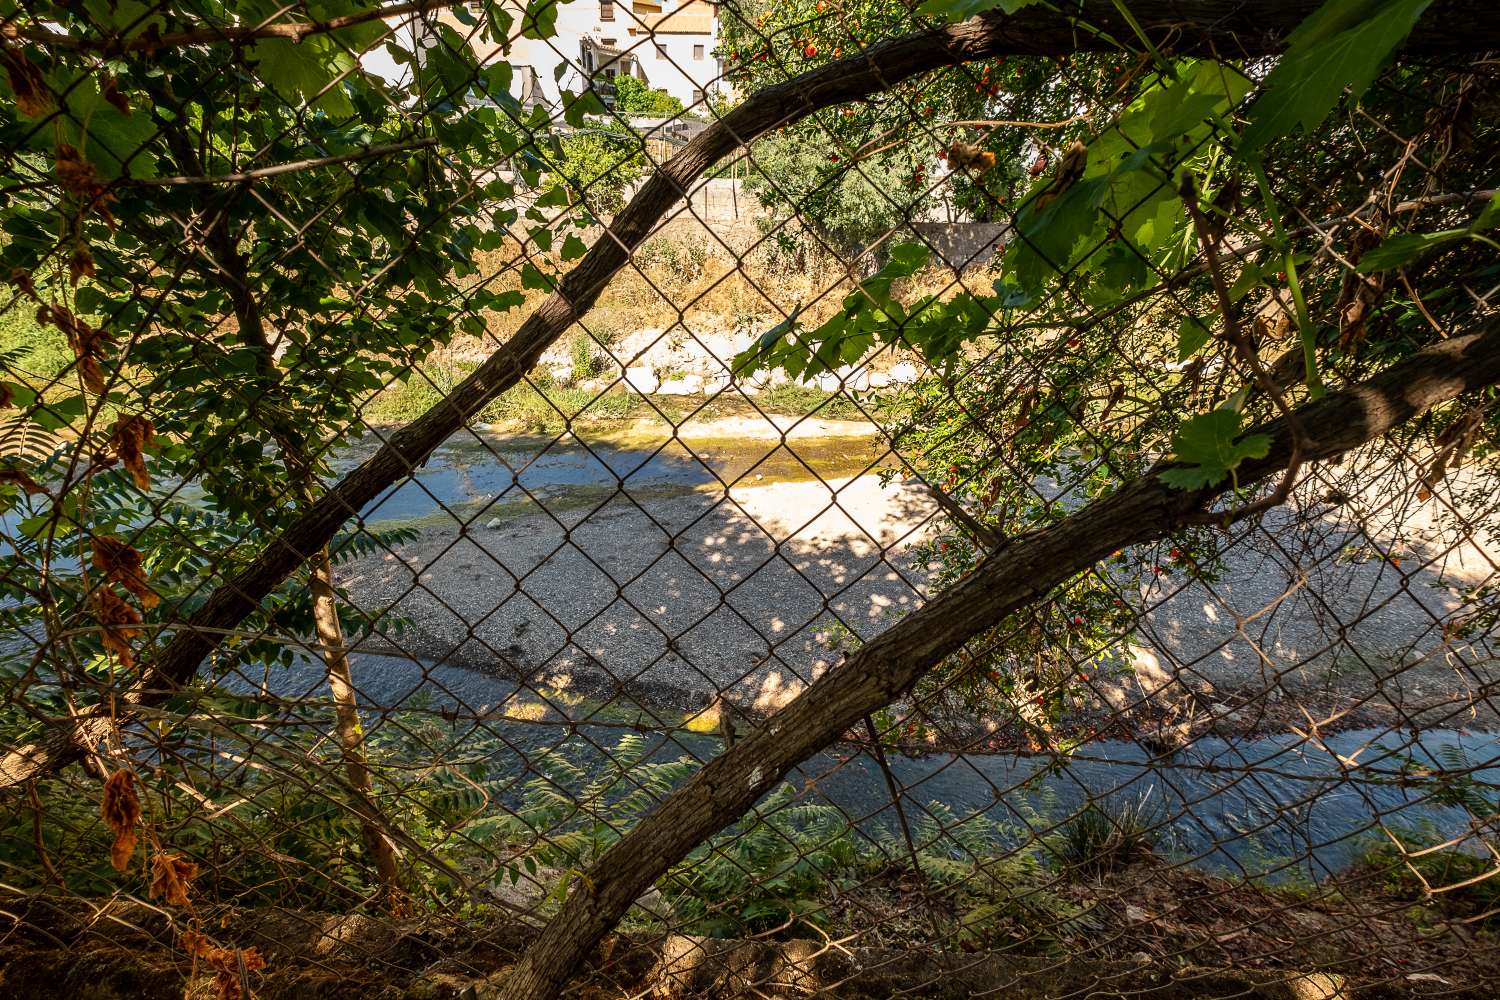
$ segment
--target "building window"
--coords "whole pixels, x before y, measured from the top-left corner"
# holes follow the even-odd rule
[[[600,38],[600,44],[609,47],[614,47],[618,40],[614,38]]]
[[[694,45],[693,50],[693,60],[700,61],[705,58],[705,45]]]
[[[667,58],[667,51],[665,45],[656,42],[655,46],[657,54],[660,58]]]
[[[704,95],[702,90],[698,89],[693,89],[692,103],[695,105],[703,102]]]
[[[613,21],[615,15],[614,4],[613,0],[600,0],[599,11],[599,19],[602,21]]]

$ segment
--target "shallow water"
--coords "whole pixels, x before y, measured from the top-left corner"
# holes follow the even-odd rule
[[[1154,825],[1156,852],[1202,867],[1274,881],[1299,874],[1321,877],[1349,866],[1381,835],[1377,820],[1393,830],[1446,837],[1462,835],[1470,826],[1464,810],[1432,801],[1431,789],[1401,779],[1411,764],[1438,770],[1460,754],[1491,798],[1500,787],[1500,735],[1438,728],[1418,734],[1359,729],[1328,736],[1320,748],[1290,734],[1255,738],[1201,737],[1190,747],[1157,761],[1135,743],[1115,740],[1090,743],[1068,756],[934,753],[918,757],[892,756],[889,761],[911,823],[919,823],[938,802],[960,820],[979,813],[1006,826],[1009,840],[1019,841],[1074,814],[1090,800],[1141,808]],[[380,705],[480,715],[537,699],[519,696],[516,684],[462,668],[418,663],[394,657],[362,655],[356,659],[356,680],[371,728],[380,724]],[[817,754],[785,779],[803,792],[802,800],[836,805],[864,835],[893,834],[897,820],[884,776],[871,755],[833,750]],[[495,777],[521,776],[540,752],[555,748],[591,774],[607,765],[607,753],[629,729],[589,721],[584,707],[570,713],[585,720],[569,728],[556,710],[541,709],[533,720],[496,717],[482,726],[504,736],[504,748],[490,757]],[[710,758],[721,750],[719,737],[663,726],[648,734],[649,759]],[[325,699],[321,669],[306,664],[269,674],[269,691]],[[249,685],[237,680],[227,685],[243,692]]]
[[[622,490],[653,496],[704,489],[721,490],[735,485],[842,478],[869,472],[881,452],[873,436],[850,436],[795,440],[786,446],[774,439],[692,438],[684,443],[663,429],[587,440],[574,435],[562,439],[516,436],[481,430],[462,432],[443,444],[413,476],[381,494],[360,513],[366,521],[406,521],[434,516],[434,525],[491,516],[509,505]],[[367,446],[352,449],[333,465],[341,475],[369,454]]]

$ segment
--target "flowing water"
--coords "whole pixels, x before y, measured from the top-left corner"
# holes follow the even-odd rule
[[[1255,738],[1201,737],[1190,746],[1157,760],[1135,742],[1112,740],[1088,743],[1069,755],[960,754],[945,752],[887,757],[908,817],[916,824],[936,802],[960,818],[981,813],[1015,832],[1048,827],[1094,801],[1137,808],[1157,827],[1153,837],[1156,851],[1206,868],[1275,880],[1300,874],[1317,878],[1350,866],[1387,829],[1422,838],[1459,836],[1470,828],[1466,811],[1434,800],[1431,787],[1410,779],[1414,768],[1438,769],[1465,760],[1475,783],[1500,788],[1500,738],[1485,732],[1435,729],[1418,733],[1359,730],[1329,735],[1318,747],[1290,734]],[[439,715],[457,712],[504,737],[488,762],[496,778],[523,776],[542,752],[554,749],[592,775],[608,767],[607,755],[627,731],[606,721],[590,724],[588,710],[570,710],[576,726],[511,683],[475,671],[384,656],[360,655],[354,670],[370,728],[381,724],[379,706],[401,706]],[[785,779],[803,792],[803,800],[838,806],[856,828],[870,835],[894,833],[897,820],[884,774],[869,753],[843,745],[815,755]],[[704,762],[722,750],[719,736],[661,725],[648,732],[649,761],[686,756]],[[303,664],[265,675],[270,693],[325,698],[321,668]],[[514,715],[521,705],[539,710]],[[245,692],[245,681],[229,683]]]

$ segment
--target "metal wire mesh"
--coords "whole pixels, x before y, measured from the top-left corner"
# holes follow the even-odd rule
[[[1486,238],[1375,276],[1359,263],[1391,230],[1461,231],[1495,194],[1495,59],[1463,53],[1402,61],[1315,132],[1267,151],[1259,190],[1226,165],[1266,60],[1181,58],[1182,37],[1081,46],[1073,55],[960,55],[830,107],[787,95],[776,125],[723,139],[735,153],[697,169],[662,218],[620,220],[658,166],[685,162],[759,92],[935,22],[901,5],[299,5],[12,6],[5,16],[5,212],[3,613],[4,839],[0,839],[1,983],[172,996],[205,972],[221,995],[450,995],[494,989],[569,898],[597,892],[595,862],[676,790],[865,647],[1017,545],[1164,467],[1180,416],[1219,409],[1245,385],[1256,421],[1308,396],[1299,329],[1311,315],[1330,391],[1492,320],[1500,263]],[[1500,744],[1496,737],[1493,391],[1441,406],[1332,460],[1301,463],[1281,496],[1272,477],[1151,541],[1129,544],[987,625],[667,867],[569,981],[584,996],[1488,995],[1500,978]],[[1137,172],[1090,195],[1099,223],[1073,233],[1056,205],[1097,178],[1104,149]],[[544,340],[524,325],[554,293],[583,302]],[[735,359],[757,347],[819,355],[812,373]],[[624,268],[562,284],[588,249],[615,246]],[[184,676],[153,670],[184,637],[210,637]],[[257,593],[255,571],[280,545],[297,568]],[[286,540],[318,517],[340,527],[305,549]],[[1150,226],[1169,228],[1177,251],[1142,252]],[[411,426],[459,426],[423,452]]]

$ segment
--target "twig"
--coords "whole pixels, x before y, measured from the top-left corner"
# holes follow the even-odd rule
[[[239,183],[382,156],[389,154],[436,146],[439,142],[435,136],[415,140],[365,147],[357,151],[334,156],[293,161],[235,173],[212,176],[178,176],[138,179],[130,183],[142,186],[176,186]]]
[[[1180,192],[1204,249],[1211,278],[1225,326],[1225,335],[1252,373],[1253,381],[1272,401],[1286,421],[1290,436],[1290,454],[1283,477],[1269,496],[1224,515],[1204,515],[1202,521],[1227,524],[1280,505],[1290,493],[1300,469],[1305,435],[1299,418],[1262,364],[1254,347],[1245,335],[1236,315],[1217,249],[1218,239],[1198,205],[1195,181],[1191,173],[1185,173]]]
[[[1055,129],[1065,127],[1069,125],[1092,120],[1092,114],[1084,113],[1063,120],[1052,122],[1043,122],[1020,120],[961,120],[945,123],[947,127],[962,126],[991,127],[1017,127],[1047,129]]]

